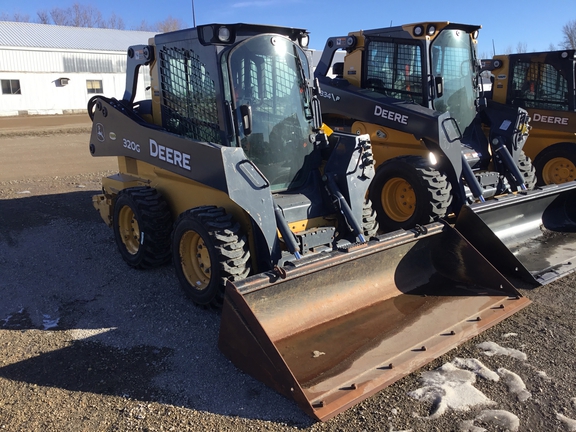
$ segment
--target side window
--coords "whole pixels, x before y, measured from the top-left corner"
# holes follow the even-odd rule
[[[420,46],[416,45],[390,42],[371,41],[367,52],[366,79],[366,86],[393,98],[413,101],[419,104],[423,104],[422,85],[422,66]]]
[[[162,98],[162,117],[163,127],[169,131],[196,140],[217,143],[221,142],[216,99],[216,91],[215,82],[211,79],[204,66],[194,52],[171,47],[163,47],[159,55]]]
[[[86,83],[87,93],[90,94],[101,94],[103,93],[103,89],[102,80],[87,80]]]
[[[21,94],[20,80],[1,80],[2,94]]]
[[[514,104],[528,108],[535,108],[566,111],[569,111],[568,92],[568,84],[566,78],[551,64],[523,61],[517,61],[514,66],[512,83],[513,101]]]

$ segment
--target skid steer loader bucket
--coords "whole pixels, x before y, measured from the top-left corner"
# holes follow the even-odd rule
[[[456,229],[469,241],[506,277],[512,281],[520,279],[532,287],[548,284],[554,280],[574,271],[576,267],[576,181],[559,185],[546,186],[532,191],[462,208],[455,225]]]
[[[228,282],[222,315],[219,342],[220,349],[238,367],[296,402],[311,417],[324,421],[352,406],[526,306],[529,302],[455,230],[446,224],[429,224],[422,233],[400,231],[380,237],[378,243],[346,252],[334,252],[305,259],[282,271],[258,274],[240,282]]]

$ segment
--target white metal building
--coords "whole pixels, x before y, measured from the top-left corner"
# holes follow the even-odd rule
[[[0,21],[0,116],[8,116],[28,114],[62,114],[86,111],[86,106],[89,99],[96,94],[102,94],[108,97],[122,98],[125,88],[126,52],[130,45],[145,44],[156,33],[107,29],[70,27],[29,23]],[[141,68],[138,90],[136,100],[143,99],[150,96],[145,94],[145,89],[149,84],[149,77],[145,68]]]

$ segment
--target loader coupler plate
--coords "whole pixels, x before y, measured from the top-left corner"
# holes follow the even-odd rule
[[[326,420],[359,402],[519,310],[530,303],[461,236],[452,227],[433,223],[425,236],[407,232],[384,237],[365,248],[346,253],[334,252],[306,260],[287,270],[285,280],[271,273],[265,273],[228,285],[222,316],[219,345],[221,350],[240,368],[286,396],[294,399],[303,410],[316,419]]]
[[[456,229],[465,237],[502,273],[510,280],[522,279],[529,286],[534,287],[547,284],[576,270],[576,182],[559,185],[550,185],[533,191],[462,208],[455,225]]]

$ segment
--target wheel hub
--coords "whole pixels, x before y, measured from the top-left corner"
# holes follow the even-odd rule
[[[381,201],[386,214],[393,220],[397,222],[404,222],[410,218],[414,213],[416,205],[416,196],[411,184],[402,178],[396,177],[387,181],[382,190]]]
[[[544,167],[542,173],[544,182],[547,184],[559,184],[568,182],[576,179],[576,165],[568,159],[560,157],[550,160]]]
[[[140,231],[138,222],[132,209],[128,206],[123,206],[119,213],[118,224],[119,222],[119,230],[122,241],[126,248],[126,249],[130,254],[134,255],[138,253],[140,246]]]
[[[199,290],[205,289],[209,284],[211,277],[211,262],[208,249],[202,237],[196,231],[188,231],[181,238],[179,249],[183,272],[190,285]]]

